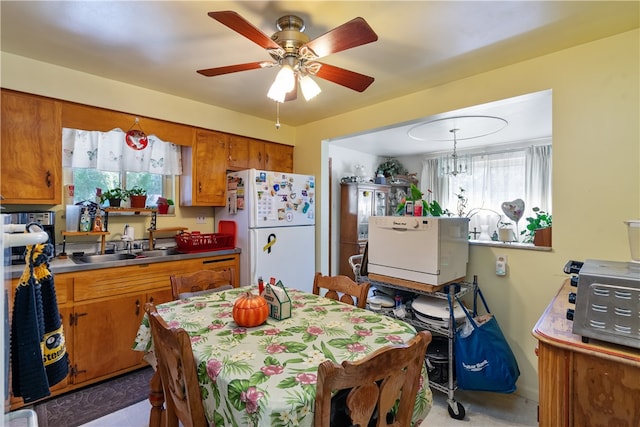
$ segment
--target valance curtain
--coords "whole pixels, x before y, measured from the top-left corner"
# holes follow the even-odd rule
[[[103,171],[122,172],[144,172],[165,175],[182,175],[181,150],[179,145],[163,141],[154,135],[147,136],[148,144],[144,149],[135,149],[126,144],[126,133],[120,129],[114,129],[108,132],[91,131],[63,128],[62,138],[63,154],[63,167],[78,168],[90,168]]]

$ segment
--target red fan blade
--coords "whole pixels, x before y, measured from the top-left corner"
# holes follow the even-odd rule
[[[334,66],[322,63],[320,69],[315,75],[320,78],[327,80],[362,93],[365,90],[372,84],[375,79],[372,77],[361,74]]]
[[[217,12],[209,12],[207,15],[247,38],[265,49],[277,49],[279,47],[272,39],[235,12],[231,11],[221,11]]]
[[[348,49],[379,40],[377,35],[363,18],[358,17],[308,42],[306,46],[312,50],[319,58]]]
[[[221,75],[231,73],[249,70],[261,68],[264,61],[256,62],[220,67],[198,70],[197,72],[205,76],[209,77]]]

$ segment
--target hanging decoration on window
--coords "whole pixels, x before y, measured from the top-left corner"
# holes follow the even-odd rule
[[[142,150],[146,148],[148,144],[148,139],[146,135],[142,129],[139,123],[139,119],[136,117],[133,125],[129,129],[126,133],[125,139],[127,145],[131,148],[135,150]]]

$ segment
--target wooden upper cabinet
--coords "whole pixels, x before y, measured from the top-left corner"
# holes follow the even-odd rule
[[[249,139],[241,136],[234,135],[230,135],[229,138],[227,165],[227,170],[241,170],[249,168],[248,164],[249,158]]]
[[[230,170],[254,169],[263,170],[289,172],[293,172],[293,147],[277,143],[273,143],[257,139],[234,135],[229,135],[229,155],[227,161],[227,169]]]
[[[260,140],[250,139],[248,144],[249,148],[249,156],[248,167],[258,169],[267,169],[265,163],[265,147],[271,143],[269,143]]]
[[[272,171],[286,172],[293,173],[293,147],[288,145],[273,143],[265,143],[265,162],[264,169]]]
[[[37,96],[1,90],[1,122],[0,193],[4,197],[3,204],[60,204],[62,200],[62,147],[61,104],[54,100]]]
[[[226,206],[226,171],[229,140],[229,136],[223,133],[201,129],[196,129],[195,134],[195,140],[192,146],[185,146],[182,151],[183,173],[180,179],[181,183],[181,206]]]
[[[253,168],[258,169],[264,169],[265,165],[264,160],[265,156],[264,152],[266,143],[264,141],[236,135],[229,135],[229,154],[227,162],[227,170],[240,170]]]

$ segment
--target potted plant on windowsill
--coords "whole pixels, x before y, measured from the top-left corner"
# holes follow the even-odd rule
[[[533,207],[533,211],[535,216],[526,218],[527,222],[526,228],[520,234],[524,236],[523,243],[532,243],[536,246],[541,246],[552,247],[552,215],[544,211],[537,207]]]
[[[100,200],[101,204],[108,200],[110,207],[120,207],[121,201],[127,200],[128,196],[128,192],[121,188],[117,187],[116,188],[108,190],[100,195]]]
[[[175,213],[174,208],[174,203],[172,199],[168,199],[163,197],[159,197],[157,203],[158,214],[173,214]]]
[[[127,191],[128,196],[131,201],[131,208],[145,208],[146,204],[147,194],[146,190],[143,187],[135,186]]]

